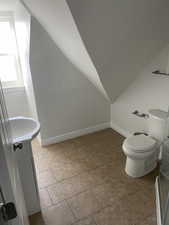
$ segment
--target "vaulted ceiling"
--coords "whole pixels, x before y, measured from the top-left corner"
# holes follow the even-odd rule
[[[112,103],[132,81],[146,65],[150,63],[153,59],[169,42],[169,31],[168,27],[169,17],[169,0],[124,0],[85,0],[81,1],[75,0],[67,0],[68,6],[65,0],[50,0],[46,1],[38,0],[24,0],[25,4],[31,12],[39,21],[44,27],[58,46],[74,65],[78,67],[104,95],[109,97]]]

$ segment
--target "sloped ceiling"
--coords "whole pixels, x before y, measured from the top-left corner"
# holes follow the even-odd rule
[[[53,40],[57,46],[69,60],[73,64],[82,72],[87,79],[91,81],[95,86],[105,97],[105,98],[109,100],[108,96],[103,87],[97,72],[93,63],[90,58],[86,49],[84,45],[69,8],[65,0],[48,0],[44,1],[40,0],[22,0],[23,3],[30,12],[40,23],[48,33]]]
[[[169,42],[169,31],[168,27],[169,17],[169,1],[167,0],[111,0],[85,0],[81,1],[75,0],[62,0],[23,0],[26,6],[46,30],[57,45],[71,62],[107,97],[113,102],[140,72],[144,67],[150,63],[153,59]]]
[[[125,0],[85,0],[81,1],[75,0],[66,0],[69,6],[83,40],[91,58],[92,58],[101,80],[104,87],[112,101],[120,94],[139,73],[145,66],[149,64],[158,53],[160,51],[169,43],[169,31],[168,27],[169,19],[169,0]]]

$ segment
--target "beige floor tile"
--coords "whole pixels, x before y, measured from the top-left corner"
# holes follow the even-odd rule
[[[133,222],[133,224],[128,221],[124,214],[122,214],[123,212],[116,206],[113,206],[105,208],[98,213],[94,215],[94,218],[97,225],[135,225]]]
[[[89,156],[85,158],[86,168],[87,166],[88,171],[91,170],[95,169],[104,165],[104,162],[101,160],[92,155],[89,155]]]
[[[47,145],[48,151],[52,152],[56,152],[56,151],[61,153],[62,151],[62,147],[61,149],[60,143],[55,143],[57,144],[53,144],[48,146]]]
[[[103,144],[104,142],[106,146],[118,147],[121,145],[119,145],[122,141],[122,139],[116,136],[116,138],[112,135],[113,136],[109,136],[103,135],[105,136],[100,137],[99,141],[97,142]]]
[[[105,146],[114,146],[118,147],[121,146],[122,141],[123,143],[124,138],[125,137],[123,137],[118,134],[114,132],[106,132],[105,134],[101,133],[100,132],[100,136],[97,144],[100,143],[98,144],[103,144],[104,142]]]
[[[135,211],[134,207],[136,207],[136,205],[131,208],[132,207],[126,208],[124,205],[120,204],[115,204],[117,205],[110,206],[106,208],[105,208],[98,213],[94,215],[94,218],[97,225],[110,225],[114,224],[123,225],[139,225],[137,224],[145,218],[141,214],[136,211]]]
[[[99,156],[104,156],[108,154],[111,155],[109,154],[113,154],[113,151],[109,150],[112,148],[110,146],[106,146],[103,142],[103,144],[92,144],[91,146],[87,146],[83,147],[84,152],[86,153],[86,157],[94,156],[101,155]]]
[[[51,168],[51,170],[57,181],[61,181],[67,178],[69,178],[79,174],[85,171],[86,169],[87,171],[87,165],[86,167],[85,161],[79,160],[79,161],[67,163],[60,163],[54,164]]]
[[[122,143],[124,138],[111,129],[105,130],[66,141],[43,148],[41,148],[38,142],[33,142],[33,152],[35,160],[35,164],[38,172],[38,179],[40,186],[40,193],[43,210],[43,215],[37,214],[31,218],[31,225],[68,225],[98,225],[156,225],[154,214],[155,214],[155,199],[154,186],[155,178],[157,173],[153,172],[143,178],[135,179],[128,177],[124,171],[126,158],[122,150]],[[43,217],[46,219],[44,224]],[[66,217],[68,213],[68,219]],[[72,217],[76,215],[76,218]],[[68,207],[67,202],[70,206]]]
[[[58,157],[58,159],[62,159],[60,158],[65,157],[64,154],[63,154],[61,149],[55,149],[51,147],[48,147],[48,150],[43,153],[39,154],[39,158],[41,159],[44,158],[50,160],[48,161],[53,161],[54,159]]]
[[[99,202],[102,206],[103,207],[110,205],[114,205],[118,204],[120,199],[124,196],[130,195],[129,194],[134,192],[134,190],[132,190],[126,187],[125,183],[121,182],[118,182],[118,180],[114,180],[114,182],[109,183],[105,183],[101,185],[99,185],[92,189],[92,191],[94,195]]]
[[[157,221],[156,216],[149,216],[151,217],[147,217],[145,220],[141,221],[140,222],[138,225],[157,225]]]
[[[45,170],[47,171],[42,171],[44,172],[39,173],[37,177],[38,183],[39,188],[43,188],[48,187],[48,186],[56,183],[55,177],[53,175],[50,170]]]
[[[80,142],[82,146],[90,146],[97,143],[99,139],[100,138],[93,134],[87,134],[89,135],[85,135],[80,138]]]
[[[129,225],[133,224],[135,225],[139,224],[139,222],[144,220],[146,218],[151,215],[154,210],[154,209],[147,199],[143,193],[139,193],[135,192],[137,193],[126,195],[128,196],[123,196],[123,198],[115,204],[112,204],[112,206],[106,208],[99,213],[94,216],[97,225],[110,225],[108,224]],[[146,211],[145,209],[146,206]]]
[[[89,173],[92,178],[92,186],[94,187],[107,181],[108,179],[109,181],[109,177],[106,170],[108,168],[106,167],[100,167],[94,170],[90,171],[89,172]]]
[[[40,173],[50,169],[51,162],[52,161],[47,158],[44,156],[48,153],[46,153],[42,155],[45,157],[39,157],[41,158],[37,157],[39,158],[34,158],[35,162],[36,169],[37,173]]]
[[[75,218],[66,202],[63,202],[59,204],[48,208],[44,210],[43,209],[43,214],[44,220],[47,225],[70,225],[74,223],[75,222]]]
[[[83,149],[84,153],[83,153],[85,156],[84,160],[86,163],[86,167],[87,165],[88,170],[94,169],[98,167],[103,166],[104,164],[103,159],[102,161],[101,157],[97,156],[99,155],[99,151],[93,148],[92,147],[91,145],[89,149],[88,147],[83,147]]]
[[[117,203],[118,199],[118,194],[116,195],[115,191],[118,191],[116,190],[115,189],[113,194],[113,187],[111,183],[105,183],[100,185],[99,185],[92,189],[92,191],[95,197],[100,203],[102,206],[103,207],[107,206],[114,203],[115,204]]]
[[[49,152],[49,147],[42,147],[39,142],[38,139],[33,139],[31,143],[34,157],[38,158],[39,156]]]
[[[156,177],[158,174],[157,175],[157,170],[155,170],[149,174],[148,175],[141,178],[137,180],[138,184],[139,185],[141,190],[143,190],[146,194],[148,191],[148,195],[149,195],[151,191],[152,195],[156,194],[154,193],[155,189],[154,190],[154,185],[156,178]]]
[[[29,217],[29,219],[30,225],[47,225],[44,220],[43,217],[42,213],[37,213]]]
[[[83,159],[87,156],[86,155],[82,147],[74,147],[76,148],[66,149],[65,148],[64,153],[65,157],[67,157],[71,159],[73,161],[75,161],[79,159]]]
[[[67,158],[65,156],[60,150],[55,150],[57,151],[53,150],[55,151],[50,151],[40,154],[38,158],[35,158],[35,161],[37,169],[38,172],[42,172],[46,170],[51,168],[52,167],[57,164],[59,165],[65,163],[69,162],[71,161]]]
[[[83,219],[79,221],[72,225],[96,225],[95,221],[94,221],[93,217],[89,217],[84,219]]]
[[[91,191],[87,191],[82,193],[78,195],[77,195],[72,198],[67,200],[68,204],[69,204],[73,212],[77,219],[85,218],[86,217],[93,214],[94,213],[98,211],[101,207],[101,206]]]
[[[65,180],[61,182],[56,184],[49,187],[48,186],[48,191],[53,203],[57,203],[65,199],[70,198],[73,196],[86,190],[90,187],[92,181],[90,175],[89,177],[88,173],[84,173],[79,175]]]
[[[42,208],[46,208],[52,205],[52,201],[51,200],[48,192],[47,189],[43,189],[45,188],[41,189],[40,188],[39,193],[41,206]]]
[[[96,186],[103,183],[108,182],[115,179],[119,179],[122,175],[122,171],[120,167],[118,165],[116,168],[112,167],[112,165],[108,164],[110,165],[105,165],[94,170],[89,171],[89,173],[92,178],[92,185],[95,186]]]
[[[67,154],[74,152],[77,147],[78,147],[75,141],[73,140],[75,139],[71,139],[71,140],[64,141],[58,144],[59,146],[62,150],[64,152]]]
[[[121,157],[120,158],[118,154],[112,154],[106,153],[100,152],[102,153],[99,153],[92,157],[95,157],[98,161],[102,162],[103,165],[106,165],[112,163],[116,161],[119,161]]]
[[[120,176],[115,178],[115,181],[118,183],[123,183],[124,187],[125,188],[127,193],[130,194],[131,194],[138,191],[142,190],[138,182],[138,179],[134,179],[131,177],[130,177],[126,174],[124,169],[122,167],[121,169],[121,174]],[[112,179],[112,182],[114,182],[114,179]]]
[[[149,200],[145,194],[141,191],[130,195],[126,196],[119,201],[119,206],[126,218],[130,219],[131,222],[134,222],[133,221],[138,223],[141,220],[143,220],[149,216],[151,216],[155,211],[155,201],[153,204],[153,200],[151,201],[149,201]]]

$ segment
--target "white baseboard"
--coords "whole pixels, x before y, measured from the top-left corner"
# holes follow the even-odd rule
[[[50,137],[46,139],[42,139],[41,141],[41,145],[43,146],[47,146],[48,145],[57,143],[70,139],[78,137],[84,135],[96,132],[97,131],[103,130],[104,129],[112,127],[110,126],[110,122],[105,122],[107,123],[98,124],[98,125],[86,128],[77,130],[75,131],[70,132],[60,135],[54,137]]]
[[[128,131],[124,129],[115,123],[113,122],[115,121],[111,121],[111,128],[116,131],[123,136],[126,137],[131,136],[129,135],[133,134]]]

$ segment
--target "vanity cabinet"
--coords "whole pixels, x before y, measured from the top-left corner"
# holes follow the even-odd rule
[[[39,194],[38,190],[36,174],[34,161],[32,151],[31,141],[25,141],[24,140],[22,149],[19,149],[15,151],[18,164],[21,181],[23,188],[24,195],[27,209],[28,215],[31,215],[40,211],[40,205]]]

